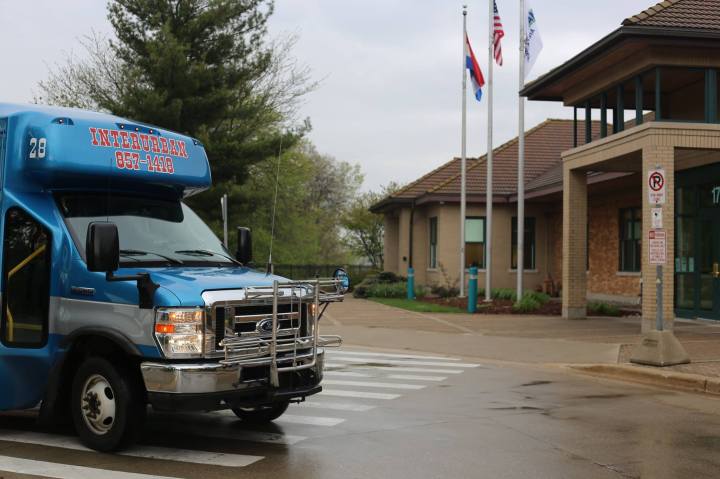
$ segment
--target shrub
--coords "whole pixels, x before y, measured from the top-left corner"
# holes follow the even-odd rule
[[[513,310],[518,312],[525,313],[533,312],[539,309],[543,305],[534,295],[525,293],[519,301],[515,302],[513,306]]]
[[[525,296],[531,297],[537,301],[541,305],[543,305],[550,301],[550,297],[548,294],[541,292],[535,291],[531,291],[533,292],[525,292],[524,295]]]
[[[378,283],[397,283],[402,282],[403,279],[399,276],[392,272],[385,271],[377,274],[376,278]]]
[[[599,302],[590,302],[587,306],[587,310],[591,313],[596,315],[611,316],[620,316],[620,312],[619,308],[613,305],[607,303]]]
[[[368,286],[367,291],[368,297],[395,298],[402,298],[407,296],[407,290],[406,283],[402,282],[396,282],[394,283],[379,283]]]
[[[368,285],[366,284],[360,284],[356,286],[355,287],[353,291],[353,297],[363,299],[368,297]]]
[[[455,297],[459,295],[459,289],[455,287],[450,287],[443,285],[433,285],[430,290],[431,293],[441,298],[448,298]]]
[[[515,302],[517,297],[514,289],[506,288],[497,288],[492,290],[492,294],[491,295],[493,299],[504,300],[510,300]]]

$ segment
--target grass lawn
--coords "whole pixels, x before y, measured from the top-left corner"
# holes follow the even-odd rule
[[[459,308],[448,306],[438,305],[417,300],[411,300],[399,298],[384,298],[372,297],[368,299],[379,303],[415,312],[436,313],[466,313],[466,311]]]

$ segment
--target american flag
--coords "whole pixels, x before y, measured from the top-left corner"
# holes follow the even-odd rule
[[[494,12],[494,22],[493,39],[494,57],[496,62],[499,66],[503,66],[503,58],[502,54],[501,41],[505,34],[503,28],[501,20],[499,14],[496,2],[493,0]]]

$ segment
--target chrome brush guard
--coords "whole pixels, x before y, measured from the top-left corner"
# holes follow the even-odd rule
[[[280,282],[274,281],[272,286],[262,287],[252,287],[245,289],[245,298],[239,304],[272,303],[272,314],[263,316],[267,326],[271,322],[271,327],[267,334],[240,335],[223,338],[219,343],[224,353],[224,357],[219,363],[226,365],[238,365],[246,367],[263,366],[270,366],[270,384],[279,388],[279,374],[313,368],[317,365],[318,347],[339,347],[342,342],[341,336],[319,336],[318,322],[322,314],[320,305],[342,301],[343,297],[340,280],[336,279],[315,279],[317,280]],[[291,328],[279,330],[280,321],[290,322]],[[279,307],[290,303],[290,312],[279,312]],[[305,328],[301,327],[304,316]]]

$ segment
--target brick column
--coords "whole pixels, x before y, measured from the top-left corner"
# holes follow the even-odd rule
[[[587,241],[587,181],[586,172],[581,170],[572,170],[565,164],[563,170],[563,224],[562,299],[562,316],[567,319],[577,319],[586,317],[586,299],[587,277],[586,269]]]
[[[656,265],[649,263],[648,244],[648,237],[651,226],[651,210],[654,206],[649,201],[648,192],[649,188],[648,179],[649,171],[659,167],[665,170],[666,203],[662,207],[662,218],[663,228],[666,233],[666,249],[667,261],[663,268],[663,307],[664,329],[673,330],[674,318],[674,196],[675,191],[674,184],[675,175],[674,168],[674,146],[649,145],[643,148],[642,153],[643,186],[642,191],[642,228],[643,232],[641,252],[642,258],[642,278],[643,282],[642,291],[643,298],[642,305],[642,333],[655,329],[656,313]]]

